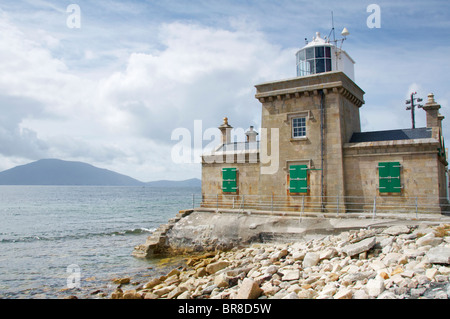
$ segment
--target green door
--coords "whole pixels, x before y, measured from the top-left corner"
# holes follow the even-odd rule
[[[237,191],[237,177],[236,179],[237,173],[237,169],[235,168],[223,168],[222,171],[222,190],[223,192],[236,193]]]
[[[400,193],[402,188],[401,186],[400,173],[401,164],[398,162],[381,162],[378,164],[379,172],[379,189],[380,193]]]
[[[303,193],[303,194],[308,192],[307,171],[308,170],[307,165],[291,165],[289,169],[289,189],[290,193]]]

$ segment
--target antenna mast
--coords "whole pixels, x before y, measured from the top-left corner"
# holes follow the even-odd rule
[[[336,42],[335,35],[334,21],[334,17],[333,12],[332,10],[331,12],[332,28],[328,36],[328,38],[329,40],[332,33],[333,35],[333,42]]]
[[[413,92],[410,96],[410,100],[406,100],[406,104],[411,106],[407,106],[406,109],[407,110],[411,110],[412,129],[416,128],[415,127],[415,107],[422,108],[423,106],[424,105],[418,104],[417,105],[413,102],[416,100],[418,101],[416,102],[422,102],[422,98],[416,98],[413,96],[417,94],[417,92]]]

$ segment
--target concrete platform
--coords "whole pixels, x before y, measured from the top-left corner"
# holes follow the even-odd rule
[[[389,227],[393,225],[405,225],[416,226],[422,224],[433,224],[450,223],[450,216],[435,214],[423,215],[409,214],[386,214],[375,216],[368,214],[329,214],[307,213],[300,215],[295,212],[278,212],[204,209],[196,209],[181,212],[164,227],[164,231],[159,234],[153,234],[145,244],[136,247],[133,255],[137,257],[148,257],[159,254],[174,254],[182,252],[196,252],[229,249],[246,245],[256,242],[294,242],[301,239],[324,236],[354,229],[381,227]]]

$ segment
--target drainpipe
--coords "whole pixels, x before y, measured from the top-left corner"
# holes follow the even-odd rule
[[[325,126],[325,109],[324,100],[325,98],[323,90],[320,90],[320,119],[321,117],[320,126],[320,132],[321,154],[321,211],[324,212],[324,200],[323,202],[324,194],[324,146],[325,140],[324,142]]]

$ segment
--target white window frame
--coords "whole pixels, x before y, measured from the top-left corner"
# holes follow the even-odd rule
[[[307,134],[307,126],[306,124],[307,120],[306,116],[297,116],[291,118],[291,134],[292,138],[297,139],[302,139],[306,138]],[[295,126],[294,124],[295,120],[299,120],[297,119],[302,119],[303,121],[303,125],[299,126]],[[296,129],[299,129],[304,132],[302,135],[296,135],[295,133]]]

